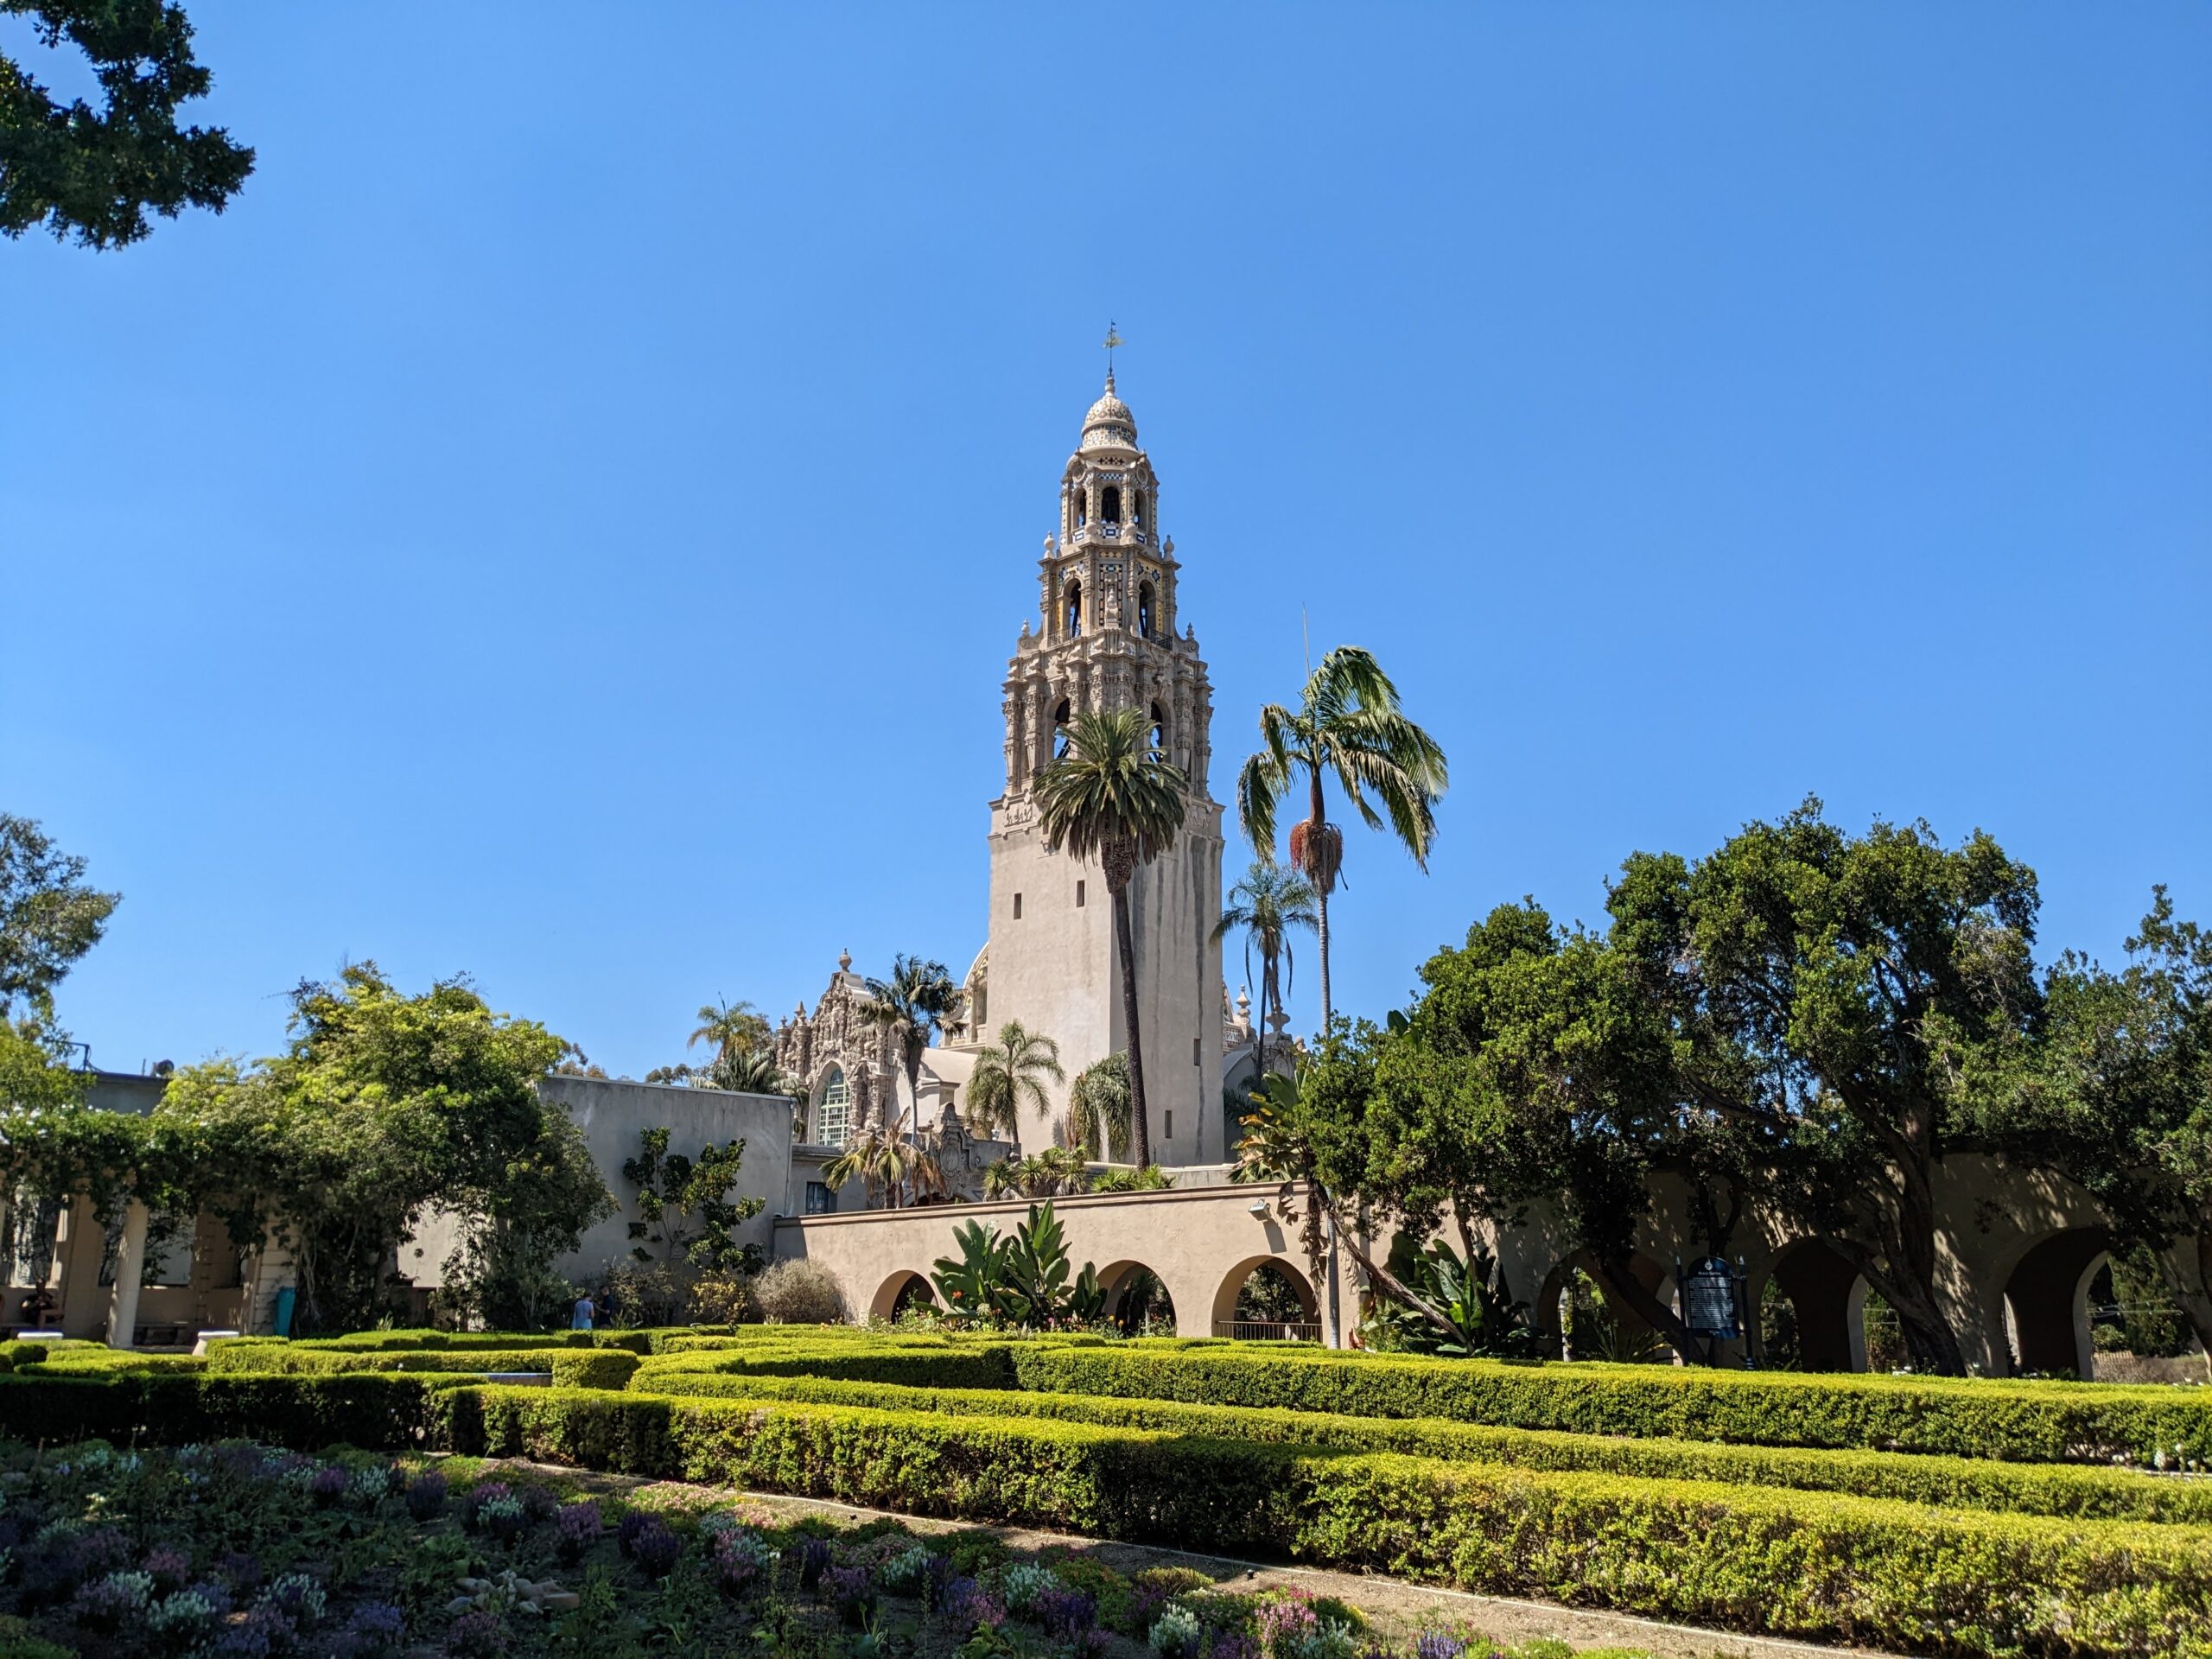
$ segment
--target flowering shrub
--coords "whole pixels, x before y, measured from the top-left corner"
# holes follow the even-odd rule
[[[1097,1621],[1097,1604],[1095,1597],[1069,1587],[1058,1586],[1041,1593],[1037,1599],[1033,1614],[1046,1634],[1068,1639],[1095,1628]]]
[[[149,1551],[142,1561],[142,1569],[151,1580],[154,1592],[158,1595],[169,1595],[182,1588],[191,1576],[190,1555],[174,1548],[157,1548]]]
[[[86,1585],[78,1593],[73,1606],[78,1622],[96,1631],[113,1632],[128,1619],[135,1619],[147,1610],[154,1583],[147,1573],[117,1572]]]
[[[562,1563],[573,1566],[601,1535],[605,1527],[598,1503],[585,1501],[560,1507],[555,1515],[555,1550]]]
[[[831,1567],[824,1579],[824,1592],[848,1623],[856,1627],[865,1623],[875,1608],[875,1593],[867,1569],[860,1567]]]
[[[525,1529],[528,1517],[521,1500],[510,1497],[492,1498],[481,1505],[477,1511],[478,1526],[500,1542],[510,1542]]]
[[[1051,1570],[1039,1564],[1025,1562],[1008,1567],[1001,1576],[1001,1590],[1006,1605],[1010,1612],[1026,1618],[1032,1615],[1039,1599],[1046,1592],[1059,1586],[1060,1580]]]
[[[779,1554],[756,1531],[740,1526],[720,1531],[715,1535],[710,1561],[715,1576],[725,1594],[741,1594],[759,1585],[771,1574]]]
[[[488,1480],[477,1483],[461,1499],[461,1516],[464,1526],[473,1531],[481,1524],[484,1509],[488,1504],[503,1501],[512,1501],[512,1487],[503,1482]],[[518,1516],[520,1512],[519,1503],[515,1504],[515,1513]]]
[[[1467,1643],[1447,1633],[1440,1631],[1427,1631],[1418,1638],[1415,1649],[1415,1659],[1462,1659],[1467,1649]]]
[[[918,1595],[922,1591],[931,1557],[926,1547],[918,1542],[904,1549],[887,1561],[877,1571],[876,1582],[886,1593],[901,1596]]]
[[[1164,1609],[1150,1630],[1147,1644],[1165,1659],[1197,1659],[1203,1629],[1196,1614],[1180,1605],[1172,1605]]]
[[[445,1651],[454,1659],[494,1659],[507,1649],[510,1639],[508,1630],[498,1614],[488,1611],[475,1611],[456,1617],[448,1632]]]
[[[292,1626],[283,1616],[269,1609],[257,1607],[241,1619],[226,1625],[217,1636],[208,1650],[220,1659],[262,1659],[291,1646],[295,1635]]]
[[[443,1513],[447,1504],[449,1489],[448,1483],[443,1475],[434,1471],[417,1477],[406,1489],[406,1501],[409,1515],[418,1522],[426,1522],[435,1519]]]
[[[315,1580],[304,1573],[290,1573],[275,1580],[263,1593],[261,1605],[285,1618],[296,1630],[308,1630],[321,1619],[327,1605],[326,1592]]]
[[[631,1554],[640,1568],[651,1577],[664,1577],[672,1570],[682,1554],[682,1540],[666,1522],[658,1517],[650,1517],[632,1535],[631,1542]]]
[[[145,1615],[146,1629],[156,1645],[174,1651],[197,1648],[213,1631],[226,1606],[218,1608],[219,1593],[210,1586],[181,1590],[151,1605]]]
[[[346,1468],[334,1465],[327,1465],[317,1469],[308,1477],[308,1490],[319,1506],[327,1508],[335,1505],[346,1493],[351,1484],[351,1478]]]

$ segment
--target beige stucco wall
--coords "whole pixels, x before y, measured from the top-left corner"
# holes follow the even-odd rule
[[[1179,1335],[1206,1336],[1233,1314],[1237,1293],[1256,1265],[1271,1260],[1310,1298],[1315,1290],[1296,1230],[1273,1213],[1276,1187],[1223,1185],[1179,1191],[1055,1199],[1073,1264],[1093,1263],[1111,1294],[1139,1267],[1148,1268],[1162,1281],[1173,1304]],[[937,1258],[957,1254],[954,1229],[973,1219],[1006,1232],[1027,1217],[1027,1202],[999,1202],[789,1219],[776,1227],[776,1255],[817,1261],[838,1276],[856,1318],[888,1314],[893,1300],[911,1275],[927,1276]],[[1264,1218],[1251,1212],[1254,1203],[1270,1205]]]

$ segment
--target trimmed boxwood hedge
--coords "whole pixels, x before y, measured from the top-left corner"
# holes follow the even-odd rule
[[[1511,1427],[1764,1445],[1912,1451],[2029,1461],[2151,1461],[2159,1451],[2199,1458],[2212,1455],[2212,1392],[2158,1386],[1730,1371],[1659,1366],[1609,1367],[1253,1351],[1258,1344],[1146,1351],[1113,1345],[1007,1344],[1018,1387],[1043,1393],[1119,1395],[1387,1418],[1429,1417]]]
[[[931,1514],[1394,1573],[1491,1593],[1533,1595],[1739,1629],[1956,1655],[2172,1654],[2212,1659],[2212,1529],[1946,1510],[1833,1494],[1519,1468],[1069,1422],[574,1389],[482,1388],[454,1373],[0,1377],[0,1421],[16,1439],[178,1441],[243,1433],[294,1446],[428,1446],[476,1454],[531,1455],[611,1471],[737,1484]]]
[[[958,1343],[924,1338],[899,1343],[794,1340],[787,1344],[756,1343],[716,1351],[678,1352],[646,1360],[639,1369],[638,1377],[710,1374],[836,1377],[847,1380],[930,1387],[1007,1389],[1019,1386],[1008,1343]],[[633,1379],[636,1388],[651,1388],[652,1382]]]
[[[357,1372],[448,1372],[477,1376],[494,1372],[550,1372],[558,1386],[611,1389],[620,1389],[642,1362],[637,1355],[621,1349],[575,1348],[422,1350],[404,1351],[350,1351],[287,1343],[223,1344],[212,1348],[207,1361],[211,1374],[332,1375]]]
[[[243,1436],[303,1450],[341,1444],[393,1448],[434,1447],[443,1441],[445,1416],[438,1396],[468,1383],[469,1378],[371,1374],[235,1376],[111,1371],[71,1375],[19,1374],[0,1377],[0,1438],[39,1444],[99,1437],[120,1444],[164,1444]]]
[[[2212,1524],[2212,1481],[2172,1478],[2124,1469],[2008,1463],[1942,1455],[1770,1447],[1516,1429],[1421,1419],[1368,1419],[1266,1408],[1212,1407],[1172,1402],[994,1390],[916,1388],[811,1377],[664,1372],[632,1378],[632,1389],[678,1396],[790,1401],[968,1415],[1034,1417],[1278,1444],[1330,1446],[1532,1468],[1796,1488],[2003,1512]]]
[[[1393,1573],[1489,1593],[1532,1595],[1778,1635],[1879,1643],[1932,1654],[2212,1654],[2212,1529],[1934,1510],[1882,1499],[1586,1473],[1560,1473],[1053,1421],[652,1395],[469,1388],[444,1395],[455,1451],[531,1456],[639,1474],[791,1492],[889,1509]]]

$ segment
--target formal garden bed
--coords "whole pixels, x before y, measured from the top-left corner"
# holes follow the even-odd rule
[[[655,1485],[613,1497],[599,1483],[473,1460],[339,1452],[321,1458],[244,1440],[125,1451],[100,1441],[0,1451],[0,1651],[13,1659],[181,1659],[185,1656],[327,1656],[332,1659],[737,1653],[802,1656],[1166,1656],[1170,1659],[1568,1659],[1567,1644],[1544,1641],[1503,1649],[1461,1618],[1415,1628],[1293,1586],[1225,1587],[1189,1567],[1122,1570],[1081,1548],[1016,1548],[982,1529],[923,1537],[897,1520],[794,1516],[701,1489]]]
[[[929,1594],[876,1584],[877,1614],[854,1624],[817,1582],[798,1586],[800,1527],[747,1522],[724,1545],[696,1516],[670,1527],[690,1566],[642,1576],[619,1536],[593,1535],[575,1560],[559,1561],[559,1481],[631,1481],[793,1496],[958,1523],[1017,1528],[1369,1575],[1705,1628],[1954,1656],[2212,1655],[2212,1484],[2192,1473],[2207,1442],[2212,1397],[2204,1391],[1998,1380],[1744,1375],[1602,1364],[1542,1364],[1330,1354],[1228,1343],[797,1327],[625,1332],[612,1339],[383,1334],[332,1343],[236,1341],[199,1360],[23,1345],[0,1356],[0,1433],[47,1447],[100,1438],[142,1463],[125,1468],[95,1453],[101,1510],[164,1471],[171,1493],[195,1490],[166,1448],[247,1436],[293,1454],[258,1454],[251,1491],[302,1489],[283,1501],[340,1540],[312,1558],[324,1585],[368,1582],[395,1529],[429,1528],[402,1552],[419,1572],[440,1550],[468,1553],[447,1567],[531,1600],[525,1588],[550,1576],[576,1607],[545,1605],[508,1642],[590,1611],[592,1569],[605,1569],[622,1618],[660,1618],[682,1584],[719,1570],[715,1552],[777,1550],[774,1567],[753,1561],[766,1624],[744,1598],[693,1598],[714,1638],[888,1652],[893,1634],[917,1651],[1162,1641],[1116,1611],[1141,1586],[1071,1589],[1096,1599],[1093,1624],[1047,1632],[1018,1590],[994,1637],[950,1629]],[[40,1611],[41,1630],[99,1646],[100,1595],[122,1598],[117,1638],[147,1639],[185,1614],[137,1617],[181,1590],[138,1559],[87,1562],[80,1577],[120,1586],[95,1594],[91,1624],[79,1630],[74,1609],[82,1583]],[[488,1521],[467,1507],[473,1486],[451,1471],[447,1512],[406,1520],[406,1501],[427,1458],[523,1459],[572,1471],[531,1476]],[[931,1570],[998,1592],[1004,1560],[952,1560]],[[20,1587],[48,1521],[20,1527],[7,1571]],[[449,1638],[434,1615],[444,1603],[396,1601],[432,1647]],[[264,1591],[206,1580],[247,1624]],[[238,1484],[248,1475],[194,1450],[183,1471]],[[343,1477],[312,1461],[339,1444],[369,1449],[338,1461]],[[22,1459],[17,1472],[43,1481],[68,1461]],[[1355,1653],[1395,1635],[1354,1627]]]

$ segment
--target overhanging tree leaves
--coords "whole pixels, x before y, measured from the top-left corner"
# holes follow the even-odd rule
[[[692,1270],[756,1272],[763,1263],[759,1245],[739,1243],[729,1236],[731,1229],[760,1214],[766,1201],[759,1197],[730,1198],[740,1175],[747,1142],[740,1136],[721,1147],[708,1142],[696,1158],[669,1152],[670,1131],[664,1126],[642,1131],[640,1156],[625,1161],[622,1173],[637,1189],[634,1202],[639,1218],[627,1224],[635,1259],[673,1268],[687,1264]]]
[[[1965,1081],[1980,1065],[2025,1039],[2040,1003],[2030,954],[2037,900],[2034,874],[1980,831],[1948,849],[1924,823],[1902,828],[1878,821],[1860,837],[1825,823],[1814,799],[1777,823],[1754,823],[1694,866],[1676,856],[1638,855],[1627,861],[1609,899],[1615,944],[1635,958],[1644,990],[1673,1026],[1686,1097],[1812,1173],[1801,1188],[1814,1205],[1808,1218],[1896,1311],[1916,1368],[1961,1374],[1965,1355],[1937,1290],[1936,1176],[1961,1122]]]
[[[413,998],[398,992],[371,962],[348,968],[334,984],[304,983],[294,993],[287,1053],[251,1069],[227,1059],[179,1071],[149,1122],[151,1129],[176,1138],[175,1167],[189,1169],[198,1202],[225,1215],[241,1243],[258,1243],[265,1230],[293,1252],[299,1294],[297,1326],[303,1331],[359,1328],[392,1308],[394,1256],[419,1216],[433,1206],[457,1213],[469,1227],[494,1221],[541,1156],[550,1116],[536,1087],[567,1046],[538,1023],[496,1014],[464,980],[442,982]],[[578,1179],[541,1190],[533,1226],[541,1238],[558,1239],[581,1230],[607,1195]]]
[[[57,237],[99,250],[126,245],[149,234],[148,211],[172,219],[189,206],[220,213],[253,169],[254,151],[232,141],[225,129],[178,125],[178,107],[210,92],[213,77],[191,54],[192,29],[181,7],[156,0],[0,0],[0,14],[29,17],[46,48],[71,44],[87,58],[101,87],[102,106],[55,99],[23,64],[0,54],[0,232],[14,238],[42,224]]]

